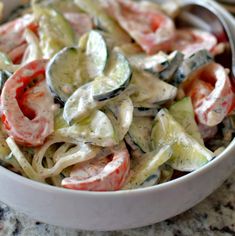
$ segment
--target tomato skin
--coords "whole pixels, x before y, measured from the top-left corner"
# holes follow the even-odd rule
[[[53,104],[53,99],[47,89],[45,83],[43,86],[42,82],[45,82],[45,69],[47,62],[46,60],[36,60],[24,66],[17,71],[9,78],[5,84],[1,94],[2,116],[3,123],[9,135],[15,139],[20,144],[28,146],[37,146],[42,145],[47,136],[48,136],[53,132],[54,122],[53,112],[51,108]],[[30,88],[28,87],[36,78],[38,83]],[[43,96],[34,97],[38,94]],[[29,92],[33,89],[35,90],[31,93]],[[22,110],[22,104],[24,105]]]
[[[210,33],[201,30],[190,28],[185,28],[183,29],[177,30],[175,36],[174,40],[172,42],[171,49],[172,51],[176,50],[180,51],[185,54],[186,57],[188,57],[200,50],[205,49],[211,52],[212,52],[214,48],[217,44],[218,42],[216,37]]]
[[[25,15],[25,16],[18,18],[15,20],[6,23],[0,26],[0,51],[1,51],[7,54],[14,64],[20,64],[22,60],[22,58],[27,47],[27,43],[25,39],[25,35],[24,34],[26,29],[31,29],[29,30],[33,31],[36,35],[38,31],[38,25],[34,20],[33,16],[31,15]]]
[[[37,23],[34,22],[34,19],[32,15],[26,15],[22,17],[4,24],[0,26],[0,50],[3,52],[8,54],[16,48],[20,46],[25,43],[24,33],[26,28],[28,28],[35,32],[37,31]]]
[[[232,89],[232,85],[225,69],[220,65],[213,62],[207,65],[200,69],[191,76],[191,78],[183,84],[183,88],[186,95],[191,97],[198,122],[204,125],[211,127],[215,126],[222,122],[224,118],[228,115],[232,108],[234,103],[234,93]]]
[[[109,14],[117,20],[120,25],[140,46],[147,54],[154,54],[160,51],[168,51],[171,49],[171,45],[175,35],[175,28],[173,20],[165,14],[154,5],[150,3],[144,2],[136,2],[128,0],[118,0],[116,1],[108,0],[104,6]]]
[[[91,191],[115,191],[121,189],[125,183],[128,177],[130,169],[130,159],[128,151],[124,144],[122,146],[113,151],[112,157],[106,157],[100,160],[94,160],[88,163],[81,164],[73,168],[71,173],[71,177],[65,178],[62,182],[62,186],[69,189]]]

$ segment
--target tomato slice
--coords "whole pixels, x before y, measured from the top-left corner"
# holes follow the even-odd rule
[[[205,49],[209,51],[213,51],[214,48],[217,44],[217,40],[215,36],[210,33],[201,30],[189,28],[178,30],[177,30],[175,35],[175,39],[173,42],[171,51],[172,50],[176,50],[180,51],[186,55],[186,57],[188,57],[200,50]]]
[[[34,21],[34,19],[32,15],[26,15],[13,21],[11,21],[0,26],[0,50],[5,53],[7,54],[11,52],[15,49],[18,48],[25,43],[24,32],[26,28],[28,28],[34,31],[37,31],[37,25]],[[14,57],[13,60],[14,62]]]
[[[9,135],[15,139],[18,143],[29,146],[37,146],[43,144],[44,140],[53,132],[54,124],[54,117],[52,107],[53,103],[53,99],[47,89],[45,82],[45,69],[47,62],[46,60],[36,60],[24,66],[14,73],[12,77],[9,78],[5,84],[1,94],[2,116],[2,120]]]
[[[63,187],[76,190],[99,191],[113,191],[121,189],[125,183],[127,179],[130,169],[130,159],[129,154],[127,149],[124,144],[123,146],[113,151],[112,155],[101,159],[96,159],[90,162],[82,164],[76,165],[73,169],[71,173],[71,177],[63,179],[62,184]]]
[[[114,16],[119,23],[131,36],[141,46],[143,50],[149,54],[153,54],[161,50],[166,51],[170,49],[171,42],[173,41],[175,32],[175,28],[173,20],[161,11],[154,5],[150,3],[136,3],[132,1],[124,0],[113,1],[109,0],[108,3],[109,3],[106,7],[109,12]]]
[[[224,118],[228,115],[234,102],[234,95],[231,83],[226,71],[224,67],[218,64],[214,63],[210,63],[204,67],[193,74],[191,78],[183,85],[186,95],[191,97],[193,103],[196,116],[199,123],[203,124],[210,127],[215,126],[222,122]]]

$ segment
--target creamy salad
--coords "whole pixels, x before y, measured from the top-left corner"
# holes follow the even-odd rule
[[[222,152],[234,137],[235,127],[235,107],[234,82],[229,69],[218,63],[217,59],[229,46],[226,38],[195,28],[179,28],[175,21],[176,12],[171,10],[167,6],[145,1],[137,2],[129,0],[44,0],[40,1],[32,0],[29,4],[25,4],[14,10],[10,16],[0,26],[0,90],[1,94],[0,165],[25,177],[47,184],[75,190],[102,191],[112,191],[147,187],[163,183],[201,168]]]

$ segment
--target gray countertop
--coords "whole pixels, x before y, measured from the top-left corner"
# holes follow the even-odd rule
[[[112,232],[98,232],[78,231],[57,227],[36,222],[0,203],[0,236],[58,236],[117,236],[153,236],[157,235],[170,236],[184,236],[192,235],[196,236],[211,235],[229,235],[235,236],[235,171],[232,176],[214,193],[201,203],[185,213],[161,223],[137,229]]]

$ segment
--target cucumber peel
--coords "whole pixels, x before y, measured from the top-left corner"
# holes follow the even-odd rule
[[[109,63],[105,71],[103,76],[98,77],[94,80],[92,84],[93,86],[93,98],[98,101],[103,101],[117,96],[126,89],[129,84],[131,80],[132,75],[132,71],[129,63],[127,59],[120,53],[113,51],[113,52],[109,61]]]
[[[150,117],[133,117],[133,121],[128,132],[133,142],[145,153],[147,153],[151,151],[151,137],[151,132],[153,123],[153,119]]]
[[[191,55],[189,58],[185,59],[181,66],[178,69],[173,77],[173,83],[176,85],[178,85],[182,83],[187,80],[190,75],[205,65],[213,61],[213,56],[206,50],[201,50]]]

